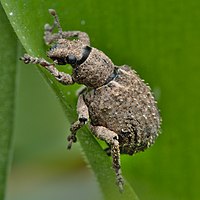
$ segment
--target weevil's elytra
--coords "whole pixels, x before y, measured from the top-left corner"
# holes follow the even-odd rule
[[[120,163],[120,154],[127,154],[131,155],[144,150],[152,145],[157,137],[159,132],[161,119],[153,96],[150,89],[131,68],[126,65],[122,66],[117,66],[112,63],[111,59],[106,56],[103,52],[90,46],[90,40],[87,33],[78,31],[63,31],[61,27],[55,10],[51,9],[49,11],[54,18],[54,25],[46,24],[44,30],[44,40],[46,44],[51,46],[50,50],[47,52],[47,56],[53,60],[53,63],[49,63],[45,59],[33,57],[27,54],[20,58],[27,64],[30,63],[39,64],[44,67],[61,83],[67,85],[77,83],[86,85],[86,89],[79,94],[77,106],[78,120],[70,126],[71,135],[68,136],[68,149],[72,148],[72,144],[76,142],[76,132],[84,125],[88,122],[91,130],[96,137],[104,141],[108,144],[107,153],[111,155],[113,160],[113,167],[116,174],[116,180],[120,190],[122,192],[124,182],[121,174]],[[73,69],[72,75],[60,72],[56,69],[55,65],[64,65],[69,63]],[[58,27],[58,33],[53,33],[54,27]],[[72,40],[74,37],[77,39]]]

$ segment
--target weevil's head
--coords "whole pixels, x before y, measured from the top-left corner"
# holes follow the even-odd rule
[[[71,67],[76,67],[78,65],[82,64],[82,61],[83,63],[85,57],[90,54],[91,48],[88,46],[87,46],[79,40],[75,40],[59,39],[56,44],[53,45],[47,53],[47,56],[53,60],[55,64],[62,65],[70,64],[73,66]]]
[[[72,73],[72,77],[74,81],[78,83],[83,84],[89,87],[96,88],[101,86],[111,80],[116,76],[114,71],[115,67],[111,60],[102,52],[94,48],[87,46],[89,43],[89,39],[86,33],[81,33],[86,35],[80,39],[77,34],[74,34],[75,40],[70,40],[70,33],[67,38],[65,35],[66,33],[63,32],[55,10],[51,9],[49,11],[54,18],[54,24],[56,24],[58,28],[58,35],[56,35],[60,37],[47,53],[47,56],[53,60],[55,64],[61,65],[70,64],[73,68]],[[45,29],[48,34],[52,31],[52,27],[45,25]]]

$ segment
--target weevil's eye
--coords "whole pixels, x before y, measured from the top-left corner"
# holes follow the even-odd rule
[[[73,55],[68,55],[66,58],[67,63],[73,65],[77,63],[77,58]]]

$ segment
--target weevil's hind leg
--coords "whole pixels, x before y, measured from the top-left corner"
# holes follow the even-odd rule
[[[49,24],[45,24],[44,29],[44,40],[47,45],[49,45],[55,41],[62,38],[68,38],[77,37],[77,39],[81,40],[84,44],[90,46],[90,40],[88,34],[84,32],[76,31],[62,31],[61,25],[60,24],[59,19],[57,15],[55,10],[51,9],[49,9],[49,13],[54,17],[54,23],[51,27]],[[53,29],[56,27],[58,27],[58,33],[53,33]]]
[[[88,122],[89,118],[88,108],[85,103],[83,97],[83,95],[81,94],[78,99],[77,107],[78,119],[78,120],[71,125],[71,130],[70,128],[71,133],[68,137],[68,139],[67,137],[69,143],[68,144],[67,148],[71,150],[72,144],[76,142],[76,133],[78,130],[79,129]]]
[[[118,135],[114,132],[102,126],[94,126],[90,125],[91,129],[96,137],[102,140],[103,140],[109,144],[111,150],[111,154],[113,162],[113,169],[115,170],[116,176],[116,181],[119,188],[122,193],[123,189],[123,186],[124,182],[123,178],[121,174],[120,159],[120,151],[119,146]]]

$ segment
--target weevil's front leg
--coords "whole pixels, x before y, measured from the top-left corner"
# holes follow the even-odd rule
[[[71,133],[68,137],[67,140],[68,138],[69,144],[68,142],[68,147],[66,148],[71,149],[72,143],[75,143],[76,141],[76,133],[78,130],[79,129],[88,122],[89,118],[88,108],[85,103],[83,97],[83,95],[81,94],[78,99],[77,107],[78,119],[78,120],[71,125],[71,130],[70,128]]]
[[[67,38],[77,37],[77,39],[81,40],[84,44],[90,46],[90,40],[88,34],[84,32],[78,31],[62,31],[61,25],[60,24],[59,19],[55,10],[51,9],[49,9],[49,13],[54,17],[54,22],[52,26],[48,25],[50,24],[45,24],[44,29],[44,39],[46,44],[48,45],[54,42],[59,39],[64,38],[69,39]],[[52,33],[54,28],[57,26],[58,28],[58,33]]]
[[[70,38],[74,37],[82,41],[85,45],[90,46],[90,40],[88,34],[84,32],[78,31],[64,31],[66,32],[62,32],[63,38]]]
[[[48,62],[45,59],[41,58],[33,57],[27,54],[24,54],[24,56],[20,58],[20,59],[24,61],[25,64],[38,64],[47,69],[56,79],[56,80],[65,85],[69,85],[74,83],[73,79],[72,79],[71,75],[67,74],[63,72],[59,72],[56,68],[55,65]]]
[[[58,39],[62,38],[62,29],[60,25],[59,19],[57,15],[55,10],[53,9],[49,9],[49,13],[54,17],[54,22],[52,26],[48,25],[50,24],[45,24],[44,29],[44,39],[46,44],[48,45],[57,40]],[[58,28],[58,33],[56,34],[51,33],[53,32],[53,29],[57,26]]]
[[[121,174],[120,159],[120,150],[119,146],[118,135],[114,132],[102,126],[94,126],[90,125],[91,129],[97,138],[98,138],[105,141],[110,147],[112,159],[113,161],[113,168],[115,171],[116,175],[116,179],[117,185],[118,185],[121,192],[123,191],[123,186],[124,182],[123,178]]]
[[[61,38],[60,34],[56,33],[58,34],[53,34],[52,32],[56,25],[55,22],[51,27],[49,24],[45,24],[44,29],[44,38],[43,36],[46,45],[49,45],[53,42],[59,39],[60,38]]]

